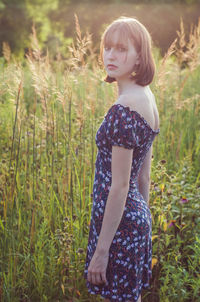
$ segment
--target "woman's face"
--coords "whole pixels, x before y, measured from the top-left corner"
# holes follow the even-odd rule
[[[118,34],[116,30],[112,36],[112,41],[110,41],[109,46],[105,46],[103,52],[103,59],[104,65],[108,75],[116,79],[127,78],[134,70],[135,64],[139,63],[138,55],[136,50],[134,46],[128,38],[128,43],[125,45],[119,42],[121,40],[118,38]]]

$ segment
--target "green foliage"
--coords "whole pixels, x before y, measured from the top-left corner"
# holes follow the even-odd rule
[[[118,0],[102,1],[86,0],[82,1],[58,0],[5,0],[0,2],[0,23],[1,27],[0,38],[0,55],[4,55],[4,48],[3,43],[7,43],[12,51],[12,55],[19,59],[23,59],[31,45],[30,36],[33,25],[36,29],[38,34],[39,44],[44,52],[50,50],[51,55],[55,56],[57,48],[58,48],[63,58],[68,56],[68,46],[74,37],[74,16],[75,12],[80,18],[83,29],[88,30],[94,34],[94,44],[98,49],[100,35],[105,25],[111,21],[111,15],[113,19],[123,14],[128,16],[132,16],[132,11],[141,22],[145,24],[152,35],[153,39],[162,52],[162,55],[166,51],[176,34],[181,16],[183,17],[188,29],[191,23],[197,23],[200,0],[139,0],[130,0],[124,1]],[[145,13],[148,9],[148,14]]]
[[[62,302],[71,301],[101,301],[101,297],[92,297],[88,293],[83,276],[92,202],[92,189],[96,154],[95,135],[105,113],[113,103],[116,97],[115,87],[104,82],[105,74],[100,67],[96,56],[91,47],[92,43],[88,34],[82,38],[78,20],[76,24],[77,37],[70,49],[71,56],[66,62],[58,54],[54,61],[48,54],[42,55],[35,32],[32,37],[32,49],[25,60],[16,63],[9,54],[0,61],[2,68],[0,75],[0,195],[0,300],[4,302],[39,301]],[[172,46],[164,59],[160,58],[159,51],[154,49],[158,71],[156,81],[151,85],[155,95],[160,115],[160,133],[154,143],[154,157],[152,163],[152,180],[150,194],[150,203],[153,225],[153,275],[151,289],[144,292],[143,302],[172,301],[197,302],[199,298],[200,221],[199,216],[200,183],[199,158],[199,136],[197,130],[199,126],[199,108],[198,104],[200,71],[195,52],[198,47],[187,47],[189,54],[185,51],[184,60],[179,56],[171,56],[172,52],[181,53],[181,48],[176,49]],[[198,41],[193,33],[191,39],[198,45]]]
[[[199,274],[200,272],[198,264],[199,260],[199,249],[200,231],[199,227],[200,221],[199,216],[200,206],[197,201],[200,197],[200,182],[195,178],[193,168],[186,157],[181,163],[177,172],[170,175],[166,172],[165,164],[159,163],[154,168],[154,175],[156,175],[156,183],[152,182],[151,195],[151,209],[153,220],[153,256],[157,261],[153,269],[153,279],[160,283],[160,290],[158,294],[157,289],[157,284],[155,289],[152,285],[151,291],[147,294],[148,298],[155,296],[155,292],[160,297],[160,301],[198,301],[199,293]]]
[[[27,1],[26,4],[27,10],[29,14],[29,16],[34,24],[36,24],[36,27],[38,34],[39,41],[42,42],[46,41],[48,36],[51,32],[52,30],[52,26],[51,21],[49,17],[49,13],[52,11],[56,10],[58,7],[59,0],[44,0],[46,1],[39,0],[35,0],[33,1]]]
[[[52,25],[50,19],[48,15],[51,11],[56,10],[58,6],[58,0],[48,0],[44,1],[36,0],[31,1],[23,0],[9,0],[0,2],[0,17],[1,27],[0,40],[2,45],[2,42],[7,42],[17,57],[23,59],[24,55],[24,51],[30,44],[30,40],[29,36],[31,32],[31,28],[34,24],[37,30],[40,43],[42,45],[44,41],[46,41],[48,36],[52,31]]]
[[[2,46],[2,42],[7,42],[13,51],[14,52],[15,52],[18,56],[21,51],[21,50],[27,46],[28,42],[28,30],[29,32],[31,28],[30,25],[30,21],[28,17],[28,13],[25,5],[25,1],[23,0],[9,0],[7,1],[2,1],[0,12],[1,31],[0,34],[1,48]]]

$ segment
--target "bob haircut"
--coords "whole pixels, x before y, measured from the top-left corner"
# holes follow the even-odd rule
[[[119,34],[118,38],[119,38],[118,42],[126,46],[129,38],[136,50],[139,55],[139,59],[140,63],[136,67],[134,71],[134,75],[130,74],[130,79],[134,79],[136,83],[142,86],[146,86],[152,82],[155,72],[155,63],[152,55],[151,48],[151,37],[144,25],[140,23],[137,19],[128,17],[122,16],[112,22],[105,30],[101,37],[100,50],[100,58],[103,63],[103,49],[111,44],[112,40],[112,35],[116,30]],[[116,79],[111,77],[107,75],[107,77],[103,80],[109,83],[116,81]]]

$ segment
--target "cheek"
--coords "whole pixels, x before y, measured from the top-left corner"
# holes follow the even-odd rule
[[[104,64],[106,60],[106,58],[107,56],[105,51],[104,51],[102,56],[103,60]]]
[[[125,61],[126,65],[127,65],[131,68],[133,68],[135,64],[136,58],[135,56],[131,55],[127,55],[126,59],[126,63]]]
[[[121,53],[119,54],[118,55],[118,60],[124,64],[126,64],[127,60],[127,53]]]
[[[127,62],[128,56],[127,55],[127,51],[126,53],[122,53],[121,55],[121,59],[125,65]]]
[[[126,63],[127,59],[127,55],[128,57],[127,53],[126,51],[124,60]]]
[[[102,57],[103,63],[105,66],[105,55],[103,53]]]

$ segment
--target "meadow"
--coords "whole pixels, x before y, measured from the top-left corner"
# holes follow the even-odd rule
[[[34,27],[31,38],[32,46],[24,60],[19,62],[13,57],[8,45],[4,42],[3,55],[0,59],[1,68],[0,75],[0,297],[1,302],[52,302],[101,301],[100,297],[93,296],[88,293],[83,275],[92,203],[92,192],[96,154],[95,135],[106,112],[116,99],[117,87],[104,82],[105,72],[98,56],[94,51],[90,34],[83,34],[76,18],[76,38],[69,49],[70,55],[64,61],[58,51],[54,60],[49,54],[41,52]],[[160,115],[160,133],[154,141],[151,176],[150,202],[153,224],[153,258],[152,263],[153,275],[150,289],[143,292],[143,302],[200,302],[200,219],[199,215],[200,211],[200,101],[200,19],[198,25],[192,28],[188,40],[185,39],[184,26],[181,22],[178,34],[163,58],[157,48],[153,49],[157,69],[154,81],[150,86],[155,96]]]

